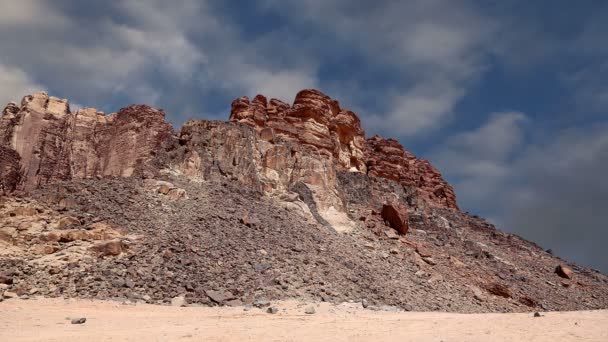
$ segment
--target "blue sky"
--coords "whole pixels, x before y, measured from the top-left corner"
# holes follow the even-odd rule
[[[461,208],[489,218],[502,229],[522,235],[567,258],[608,271],[608,209],[608,80],[608,3],[604,1],[462,1],[458,0],[380,1],[315,0],[307,1],[141,1],[87,2],[72,0],[0,0],[0,101],[18,100],[32,90],[45,89],[52,95],[70,99],[74,106],[93,106],[109,113],[131,103],[145,103],[165,109],[175,126],[191,118],[227,119],[230,103],[236,97],[260,93],[290,102],[299,89],[317,87],[360,115],[368,135],[379,134],[398,138],[408,150],[432,161],[454,185]]]

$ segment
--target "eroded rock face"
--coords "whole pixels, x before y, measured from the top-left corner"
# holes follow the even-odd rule
[[[344,169],[350,169],[362,172],[367,172],[364,160],[365,137],[358,117],[350,111],[341,108],[338,102],[316,90],[303,90],[296,95],[293,106],[284,103],[276,99],[267,100],[264,96],[258,95],[251,101],[246,97],[242,97],[233,101],[230,121],[244,123],[251,126],[263,136],[265,140],[270,141],[278,137],[284,140],[293,141],[301,144],[315,147],[321,154],[334,158],[338,167]]]
[[[292,138],[279,135],[270,140],[250,127],[228,122],[194,120],[186,123],[180,131],[178,147],[169,153],[169,160],[172,167],[191,179],[216,181],[231,180],[270,196],[282,196],[291,191],[299,193],[304,198],[314,215],[318,215],[321,221],[327,221],[335,230],[349,230],[351,222],[346,215],[344,206],[336,190],[336,163],[333,156],[313,145],[302,144]]]
[[[14,191],[19,183],[20,177],[20,157],[17,152],[12,149],[0,145],[0,195],[8,193]]]
[[[14,158],[9,156],[15,153],[19,156],[19,188],[29,191],[52,181],[78,179],[100,176],[129,176],[142,167],[152,158],[152,154],[158,149],[162,140],[171,133],[171,126],[164,121],[164,112],[145,106],[133,106],[121,109],[118,113],[107,115],[90,108],[80,110],[75,113],[71,113],[68,101],[48,96],[44,91],[24,97],[20,107],[13,103],[9,104],[3,111],[3,115],[0,119],[0,145],[2,145],[2,159],[0,163],[3,172],[14,173]],[[14,184],[14,175],[8,183]]]
[[[295,98],[293,105],[259,95],[252,100],[242,96],[233,102],[229,122],[194,120],[185,123],[177,136],[173,136],[171,126],[164,120],[164,112],[144,105],[126,107],[110,116],[89,107],[72,113],[68,101],[52,97],[43,92],[24,97],[20,107],[12,102],[5,108],[0,123],[0,167],[4,192],[18,189],[29,191],[55,181],[111,176],[127,177],[149,171],[154,174],[165,168],[194,180],[219,181],[234,181],[267,195],[282,198],[287,194],[295,194],[318,222],[335,230],[348,230],[353,227],[353,218],[348,215],[348,202],[339,179],[341,173],[366,175],[359,185],[370,189],[370,194],[358,206],[380,210],[383,203],[396,197],[399,205],[411,210],[430,207],[457,208],[453,190],[427,161],[417,158],[406,150],[395,140],[376,137],[366,140],[359,118],[330,97],[316,90],[302,90]],[[371,182],[375,178],[385,179],[387,183]],[[174,193],[176,199],[186,195]]]
[[[441,207],[458,209],[453,189],[442,177],[438,170],[433,167],[428,161],[416,158],[414,155],[404,149],[398,141],[375,136],[366,141],[366,161],[368,169],[368,174],[371,176],[389,179],[409,187],[415,187],[418,191],[420,196],[430,204]]]
[[[275,144],[272,150],[280,149],[278,141],[290,141],[315,151],[326,162],[319,171],[324,172],[347,171],[364,173],[370,176],[389,179],[405,187],[416,189],[420,204],[458,209],[452,187],[443,179],[441,175],[428,161],[418,158],[404,149],[395,139],[387,139],[376,136],[366,140],[359,118],[352,112],[341,108],[339,103],[317,90],[302,90],[296,97],[292,106],[275,99],[268,101],[263,95],[258,95],[251,101],[246,97],[237,98],[233,103],[230,120],[246,124],[254,128],[259,133],[261,140]],[[335,176],[322,182],[322,186],[336,188]]]

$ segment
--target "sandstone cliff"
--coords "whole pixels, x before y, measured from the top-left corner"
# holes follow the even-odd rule
[[[43,184],[59,180],[81,179],[102,176],[130,176],[149,161],[164,139],[171,135],[171,126],[164,121],[164,112],[145,106],[134,106],[121,109],[118,113],[107,115],[90,108],[71,113],[67,100],[50,97],[43,91],[35,94],[24,97],[20,106],[12,102],[4,109],[0,124],[0,144],[3,150],[1,165],[20,163],[20,182],[10,181],[5,186],[10,190],[17,188],[27,191],[32,190]]]
[[[4,191],[20,190],[29,191],[53,181],[113,176],[129,177],[135,174],[154,174],[164,169],[181,174],[190,179],[200,181],[231,180],[277,198],[303,198],[307,205],[307,211],[325,226],[339,231],[352,229],[355,217],[348,210],[339,178],[342,173],[360,174],[369,183],[371,178],[381,178],[393,183],[403,190],[386,193],[374,192],[366,206],[379,206],[394,194],[403,204],[415,196],[415,204],[408,205],[411,211],[423,210],[427,207],[458,209],[452,188],[430,164],[406,151],[396,140],[374,137],[366,140],[359,118],[336,101],[316,90],[303,90],[297,94],[293,106],[258,94],[252,101],[243,96],[233,102],[229,122],[195,120],[187,122],[176,135],[165,120],[164,112],[144,105],[126,107],[108,116],[91,108],[81,109],[72,114],[68,102],[42,92],[24,97],[20,106],[11,102],[4,110],[0,123],[0,169]]]

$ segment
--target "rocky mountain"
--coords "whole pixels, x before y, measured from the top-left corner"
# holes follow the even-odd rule
[[[452,188],[428,161],[415,157],[395,140],[377,136],[366,138],[358,116],[316,89],[299,91],[292,105],[259,95],[250,101],[246,96],[234,100],[228,122],[192,120],[176,131],[165,120],[165,112],[144,105],[130,106],[108,115],[87,107],[71,113],[69,102],[40,93],[24,97],[20,105],[10,102],[0,118],[0,266],[0,284],[9,294],[110,298],[119,297],[158,303],[192,303],[234,305],[291,297],[332,301],[356,300],[375,307],[390,305],[412,310],[485,311],[565,310],[608,307],[608,276],[558,259],[534,244],[498,230],[484,220],[460,211]]]

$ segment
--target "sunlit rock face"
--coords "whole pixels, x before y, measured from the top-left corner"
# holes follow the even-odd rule
[[[454,192],[432,165],[408,152],[396,140],[377,137],[367,139],[356,114],[341,107],[337,101],[316,90],[301,90],[291,105],[259,95],[252,100],[242,97],[233,101],[229,121],[190,120],[176,134],[166,121],[164,112],[145,105],[132,105],[108,116],[90,107],[71,113],[68,101],[49,96],[44,91],[24,97],[21,106],[11,102],[4,110],[0,122],[0,171],[3,175],[2,192],[18,190],[29,191],[53,181],[102,177],[128,177],[136,175],[157,175],[163,170],[169,170],[195,181],[233,181],[279,199],[292,199],[296,196],[305,202],[311,214],[325,225],[339,231],[350,230],[353,223],[338,175],[346,173],[363,175],[366,182],[379,177],[401,189],[386,193],[376,191],[367,201],[370,208],[406,193],[409,199],[398,199],[411,210],[437,207],[457,209]]]
[[[91,108],[82,109],[74,113],[70,112],[69,101],[49,96],[43,91],[23,97],[20,107],[13,103],[6,107],[0,120],[0,142],[4,149],[16,152],[19,157],[20,171],[20,183],[14,187],[27,191],[34,189],[40,185],[54,181],[87,178],[99,176],[129,176],[148,162],[161,141],[171,134],[171,126],[164,121],[164,112],[145,106],[133,106],[121,109],[118,113],[106,115]]]

